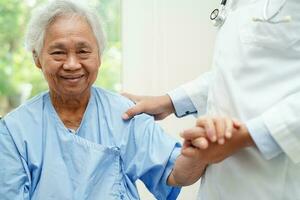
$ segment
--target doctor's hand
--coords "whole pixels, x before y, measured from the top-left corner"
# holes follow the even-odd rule
[[[154,116],[155,120],[161,120],[165,118],[171,114],[175,111],[173,104],[169,96],[168,95],[158,96],[139,96],[127,93],[122,93],[122,95],[126,97],[135,102],[135,105],[126,111],[122,116],[123,120],[127,120],[141,113],[146,113]]]
[[[236,129],[240,128],[241,123],[238,120],[232,119],[228,117],[219,117],[205,116],[197,119],[196,123],[196,127],[189,129],[183,132],[191,133],[196,132],[196,133],[200,131],[199,127],[203,129],[204,129],[206,137],[211,141],[209,142],[218,142],[218,144],[222,144],[221,145],[225,143],[225,139],[229,140],[232,136],[233,129],[236,128]],[[201,147],[204,147],[205,142],[204,138],[200,138],[196,140],[193,142],[197,142],[200,144],[202,144]],[[209,144],[206,141],[207,145]]]
[[[225,144],[221,145],[217,143],[210,143],[208,147],[204,149],[200,147],[200,143],[196,141],[203,137],[205,131],[203,129],[200,131],[186,131],[181,134],[181,137],[185,140],[182,149],[182,155],[186,157],[190,157],[195,159],[203,165],[207,165],[219,162],[232,155],[238,151],[246,147],[255,146],[255,144],[251,137],[247,128],[245,124],[240,124],[239,128],[232,128],[232,134],[231,139],[226,142]]]
[[[255,145],[253,141],[245,124],[239,123],[238,128],[233,127],[232,132],[231,138],[225,144],[221,145],[217,143],[210,143],[209,146],[207,145],[206,149],[203,149],[203,145],[208,144],[209,140],[206,136],[207,134],[205,128],[197,126],[191,130],[183,132],[181,136],[184,140],[183,146],[181,151],[181,155],[177,159],[174,166],[172,171],[169,176],[167,182],[169,185],[176,186],[185,186],[190,185],[197,181],[205,172],[206,167],[211,164],[218,163],[242,149],[248,147]]]

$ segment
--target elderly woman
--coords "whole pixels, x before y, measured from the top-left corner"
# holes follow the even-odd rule
[[[92,86],[96,79],[101,61],[101,56],[104,47],[101,27],[94,13],[89,8],[74,2],[65,0],[51,2],[37,10],[30,21],[27,34],[27,44],[33,55],[36,66],[42,71],[49,87],[49,91],[38,95],[3,118],[0,123],[0,199],[18,200],[23,199],[54,199],[58,200],[69,199],[101,199],[105,200],[116,199],[139,199],[135,183],[139,178],[157,199],[176,199],[181,188],[175,186],[188,185],[194,183],[199,177],[199,158],[180,155],[180,145],[170,137],[154,122],[153,117],[143,114],[135,117],[129,121],[122,121],[121,114],[133,105],[130,101],[119,95]]]

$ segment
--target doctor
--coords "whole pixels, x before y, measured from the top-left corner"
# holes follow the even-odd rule
[[[243,1],[232,0],[227,2],[223,0],[220,10],[213,13],[211,17],[220,28],[217,36],[212,70],[202,75],[197,79],[186,84],[170,92],[166,95],[155,97],[144,97],[127,94],[124,94],[138,103],[123,115],[124,120],[142,112],[146,112],[153,115],[159,120],[173,113],[180,117],[197,112],[198,116],[206,115],[220,117],[225,116],[238,119],[243,122],[241,126],[243,133],[250,137],[238,137],[237,133],[223,145],[212,144],[207,150],[203,150],[203,158],[210,160],[209,164],[202,179],[199,194],[199,199],[212,200],[218,199],[227,200],[250,200],[254,199],[265,200],[292,200],[300,198],[300,113],[300,0],[263,0]],[[196,131],[197,126],[185,132]],[[219,17],[216,20],[216,13]],[[238,145],[243,143],[248,145]]]

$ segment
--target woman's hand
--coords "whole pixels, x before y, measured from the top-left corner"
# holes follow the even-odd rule
[[[127,93],[122,93],[122,95],[128,98],[136,103],[136,104],[125,112],[122,117],[125,121],[141,113],[146,113],[154,116],[155,120],[161,120],[165,118],[171,114],[175,111],[173,104],[169,96],[168,95],[158,96],[139,96]]]
[[[231,138],[233,133],[232,133],[234,128],[239,129],[241,124],[239,121],[230,119],[231,118],[219,117],[213,117],[205,116],[207,117],[202,117],[197,120],[196,125],[195,127],[186,130],[181,133],[181,135],[193,136],[194,135],[197,137],[192,139],[194,140],[186,140],[184,144],[195,145],[193,146],[197,147],[201,149],[205,149],[208,148],[210,142],[215,143],[213,142],[218,142],[218,144],[222,145],[225,143],[225,139],[227,140]]]
[[[232,128],[232,134],[231,139],[226,142],[225,144],[221,145],[217,143],[210,143],[205,150],[202,143],[196,141],[200,139],[205,139],[205,134],[206,134],[204,129],[199,127],[198,129],[193,128],[182,133],[181,136],[184,140],[184,143],[182,149],[182,155],[198,160],[198,162],[205,163],[206,165],[216,163],[221,161],[230,156],[239,150],[243,148],[255,145],[251,137],[245,124],[239,124],[239,128]],[[208,139],[206,142],[208,143]]]
[[[181,155],[177,157],[174,167],[168,178],[168,185],[177,186],[185,186],[190,185],[194,183],[201,177],[204,172],[207,165],[207,163],[203,162],[202,163],[201,154],[199,153],[193,154],[195,155],[190,154],[184,155],[186,154],[181,153]],[[185,140],[182,148],[182,152],[187,150],[185,149],[189,148],[196,149],[200,151],[202,150],[197,147],[193,146],[191,143],[192,139],[204,138],[202,139],[205,140],[205,130],[202,128],[198,127],[197,130],[197,134],[192,137],[190,137],[186,139],[184,137]]]

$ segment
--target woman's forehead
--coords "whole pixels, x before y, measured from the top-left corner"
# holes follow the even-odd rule
[[[71,41],[61,40],[59,41],[55,41],[51,43],[48,45],[48,49],[65,49],[69,47],[71,45],[73,47],[77,49],[86,48],[92,48],[92,44],[87,41],[83,40],[72,41],[70,45],[70,42]]]
[[[64,16],[59,16],[54,19],[53,20],[48,26],[46,30],[46,32],[65,31],[77,31],[79,30],[92,31],[92,30],[86,19],[84,17],[77,15],[62,15]]]
[[[86,20],[82,17],[78,16],[71,17],[67,16],[61,16],[57,18],[48,26],[48,27],[46,31],[45,38],[45,43],[50,42],[57,41],[61,41],[69,39],[78,39],[83,38],[80,40],[85,40],[85,42],[96,42],[96,39],[92,30],[90,26]],[[81,43],[84,41],[80,41]]]

